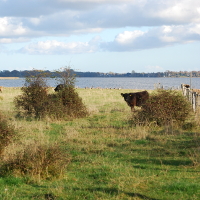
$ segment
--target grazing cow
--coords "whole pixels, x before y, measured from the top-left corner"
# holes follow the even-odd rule
[[[64,88],[64,84],[59,84],[59,86],[58,84],[54,90],[56,91],[54,92],[57,92],[63,89]]]
[[[141,91],[143,92],[129,93],[121,93],[121,96],[125,98],[124,99],[131,108],[131,111],[134,111],[134,106],[142,106],[149,97],[149,93],[146,91]]]

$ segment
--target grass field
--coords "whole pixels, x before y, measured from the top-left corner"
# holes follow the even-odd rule
[[[13,103],[13,98],[21,93],[20,88],[4,88],[3,93],[0,94],[0,109],[2,114],[6,116],[9,122],[14,126],[17,131],[17,138],[4,150],[3,159],[15,155],[16,151],[22,150],[30,144],[40,143],[42,144],[59,143],[69,156],[70,161],[63,176],[56,179],[45,180],[35,177],[23,177],[16,174],[11,176],[0,177],[0,199],[4,200],[49,199],[63,200],[67,199],[74,200],[82,199],[99,200],[116,200],[121,199],[126,200],[133,199],[140,200],[144,199],[151,200],[196,200],[200,199],[200,134],[199,119],[197,118],[197,126],[187,129],[183,129],[174,125],[169,127],[145,126],[138,126],[134,127],[130,125],[129,121],[132,116],[130,109],[122,98],[120,94],[131,90],[85,89],[76,89],[82,98],[90,113],[88,117],[71,121],[53,121],[49,118],[40,121],[32,119],[20,119],[15,117],[16,113]]]

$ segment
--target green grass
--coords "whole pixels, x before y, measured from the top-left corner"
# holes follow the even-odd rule
[[[69,200],[88,199],[111,200],[122,199],[127,200],[131,199],[164,200],[174,200],[179,199],[184,200],[195,200],[200,199],[200,144],[200,129],[198,125],[190,130],[183,130],[177,127],[140,127],[142,126],[131,127],[129,121],[131,114],[130,109],[119,94],[129,90],[93,90],[77,89],[87,107],[90,113],[88,117],[71,121],[52,121],[48,119],[41,121],[28,121],[24,119],[16,119],[12,101],[13,98],[21,92],[18,89],[6,88],[2,94],[3,100],[0,100],[0,104],[2,111],[19,132],[19,138],[6,148],[4,158],[8,157],[18,149],[22,148],[27,144],[37,141],[41,143],[51,143],[56,142],[60,144],[67,154],[70,154],[72,159],[66,170],[65,175],[59,179],[45,180],[36,181],[30,177],[22,177],[16,174],[4,177],[0,177],[0,199],[5,200],[48,199],[48,197],[58,200],[71,199]],[[13,92],[13,97],[9,94]]]

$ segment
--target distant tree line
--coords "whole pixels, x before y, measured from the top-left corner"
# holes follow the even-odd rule
[[[134,71],[134,70],[130,73],[118,73],[110,72],[106,73],[96,72],[83,72],[75,71],[72,69],[71,68],[72,73],[76,75],[76,77],[191,77],[189,76],[196,77],[200,77],[200,71],[190,71],[192,72],[184,71],[178,71],[180,72],[170,71],[168,70],[164,72],[157,72],[147,73],[141,72],[139,73]],[[37,72],[39,70],[27,70],[21,71],[15,70],[11,71],[7,70],[4,70],[0,71],[0,77],[22,77],[20,78],[26,77],[35,71]],[[46,70],[42,72],[44,72],[46,73],[48,77],[58,77],[58,73],[56,71],[52,71]]]

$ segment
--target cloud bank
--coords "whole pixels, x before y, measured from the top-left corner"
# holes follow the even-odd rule
[[[3,52],[5,44],[27,43],[16,52],[31,54],[72,54],[89,53],[107,51],[115,52],[132,51],[163,47],[171,45],[188,43],[200,40],[200,1],[196,0],[184,0],[180,1],[168,0],[163,1],[153,0],[89,0],[20,0],[16,1],[8,0],[0,0],[0,46]],[[59,37],[69,37],[73,35],[81,36],[87,34],[93,34],[96,36],[85,42],[78,41],[64,42],[59,39]],[[112,41],[108,41],[101,34],[103,30],[121,29],[122,28],[126,29],[132,27],[133,31],[128,30],[118,33]],[[146,27],[146,31],[142,30],[141,27]],[[49,37],[54,37],[54,40],[49,40]],[[39,40],[36,42],[33,40]]]

